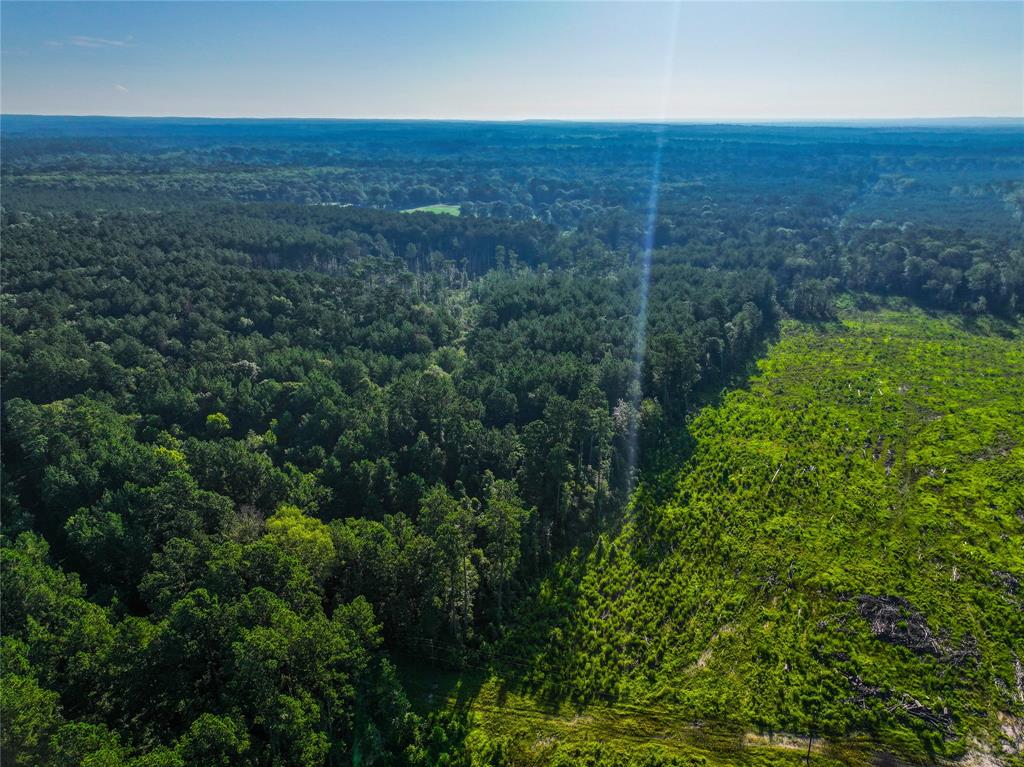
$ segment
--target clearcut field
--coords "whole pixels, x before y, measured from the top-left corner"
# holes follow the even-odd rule
[[[1024,347],[1019,332],[1002,325],[915,312],[846,313],[843,322],[823,325],[789,323],[748,387],[728,393],[720,405],[704,408],[689,426],[696,445],[667,502],[641,486],[630,519],[617,536],[602,539],[590,555],[569,557],[518,615],[517,628],[503,647],[504,673],[461,697],[477,727],[468,740],[481,754],[502,744],[526,763],[594,753],[604,760],[641,763],[653,748],[664,758],[730,763],[803,760],[793,735],[819,738],[813,753],[856,763],[883,749],[915,762],[987,749],[1010,762],[1024,725],[1020,668],[1024,645],[1020,575],[1024,570]],[[967,731],[989,733],[987,742],[963,736]],[[771,733],[787,747],[765,748]]]

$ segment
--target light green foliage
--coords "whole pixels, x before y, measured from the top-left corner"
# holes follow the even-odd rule
[[[179,749],[184,757],[192,764],[204,764],[213,767],[227,767],[236,762],[239,756],[247,749],[249,744],[247,734],[238,723],[228,717],[204,713],[195,720],[181,741]]]
[[[406,210],[403,212],[414,213],[423,212],[428,213],[457,216],[460,215],[460,206],[453,204],[434,204],[420,207],[412,208]]]
[[[0,707],[6,713],[1,743],[5,751],[15,755],[14,764],[33,764],[35,755],[57,720],[58,695],[54,692],[41,688],[34,678],[20,674],[4,673],[0,687]],[[15,650],[6,643],[2,652],[6,655]]]
[[[223,412],[210,413],[206,418],[206,430],[212,436],[222,436],[230,433],[231,427],[230,420]]]
[[[435,732],[425,740],[427,745],[459,756],[455,764],[527,767],[580,764],[607,767],[754,766],[769,767],[804,764],[808,741],[790,736],[765,737],[695,719],[686,712],[657,706],[597,701],[582,708],[566,700],[541,699],[508,687],[507,679],[468,672],[457,675],[418,666],[403,669],[406,686],[414,700],[431,712],[425,723],[435,722]],[[869,763],[872,753],[871,744],[852,738],[840,743],[815,739],[811,746],[813,764],[819,767]],[[434,764],[429,753],[410,760],[414,764]]]
[[[625,528],[584,559],[570,558],[518,619],[521,627],[504,649],[529,670],[515,673],[527,687],[580,701],[625,700],[662,705],[740,727],[833,735],[872,731],[899,751],[956,753],[965,747],[964,732],[980,730],[1001,739],[997,718],[1024,716],[1014,664],[1024,657],[1024,622],[1018,582],[1024,572],[1024,346],[1017,331],[914,314],[851,315],[841,326],[789,326],[748,388],[728,394],[720,406],[705,409],[690,425],[696,445],[667,502],[656,503],[651,488],[640,488]]]
[[[267,537],[271,542],[297,557],[302,564],[315,579],[323,579],[335,558],[334,544],[329,529],[322,521],[304,514],[298,507],[286,504],[279,507],[275,514],[266,521]]]
[[[11,545],[0,547],[4,593],[0,621],[13,628],[3,637],[3,760],[18,764],[96,765],[273,764],[316,765],[343,758],[355,736],[357,702],[362,701],[360,730],[381,729],[383,716],[400,723],[405,703],[387,667],[377,665],[381,641],[371,606],[361,596],[327,612],[301,559],[317,565],[324,549],[318,536],[326,528],[303,523],[301,513],[285,508],[274,518],[278,530],[247,546],[227,543],[210,553],[209,544],[175,539],[153,561],[154,570],[143,582],[142,591],[160,613],[149,618],[126,617],[86,600],[79,580],[49,563],[45,541],[25,532]],[[120,733],[95,719],[102,718],[120,722],[135,717],[141,731],[175,745],[139,749]]]

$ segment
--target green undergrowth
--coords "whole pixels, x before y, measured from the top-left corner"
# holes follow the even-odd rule
[[[805,745],[808,733],[851,752],[838,761],[853,764],[878,749],[915,762],[958,758],[983,750],[1010,764],[1024,726],[1024,341],[1016,327],[908,312],[847,313],[841,322],[823,325],[788,324],[748,387],[728,393],[719,405],[704,409],[688,426],[695,446],[667,502],[641,487],[622,532],[602,539],[592,551],[569,556],[519,612],[514,629],[498,651],[500,677],[480,686],[467,705],[477,724],[468,738],[507,739],[558,764],[560,749],[611,749],[592,763],[613,764],[651,748],[706,764],[786,763],[799,749],[759,746],[755,734]],[[722,750],[726,741],[696,742],[712,732],[745,733],[745,747]],[[816,751],[816,763],[827,764],[828,753]]]
[[[643,706],[599,701],[581,708],[570,701],[544,702],[526,693],[512,691],[500,677],[480,672],[448,672],[406,661],[400,666],[406,689],[422,715],[434,718],[445,737],[442,749],[455,765],[525,767],[584,765],[607,767],[723,767],[730,765],[749,767],[780,767],[805,764],[809,744],[813,763],[822,767],[869,763],[876,750],[870,740],[849,738],[842,741],[807,740],[784,735],[761,736],[735,728],[687,718],[686,713],[676,708]]]

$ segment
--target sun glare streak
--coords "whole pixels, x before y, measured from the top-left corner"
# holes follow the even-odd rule
[[[678,29],[681,2],[674,2],[673,7],[669,44],[667,48],[660,111],[660,120],[655,129],[655,144],[652,165],[651,187],[648,201],[641,256],[636,337],[633,359],[633,373],[629,393],[633,414],[630,425],[627,448],[627,466],[628,486],[630,491],[635,483],[639,457],[639,439],[640,411],[643,398],[643,376],[646,352],[648,321],[648,306],[651,283],[652,260],[661,180],[662,157],[665,143],[665,136],[677,54]]]

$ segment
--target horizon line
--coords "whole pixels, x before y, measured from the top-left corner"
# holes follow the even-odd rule
[[[660,117],[550,117],[528,116],[490,117],[456,116],[423,117],[419,116],[299,116],[135,114],[131,115],[0,112],[0,118],[52,118],[75,119],[234,121],[357,122],[395,122],[509,124],[538,123],[650,125],[783,125],[799,124],[812,125],[874,123],[898,124],[955,122],[998,123],[1024,123],[1024,115],[940,115],[916,116],[727,117],[721,116],[664,118]]]

